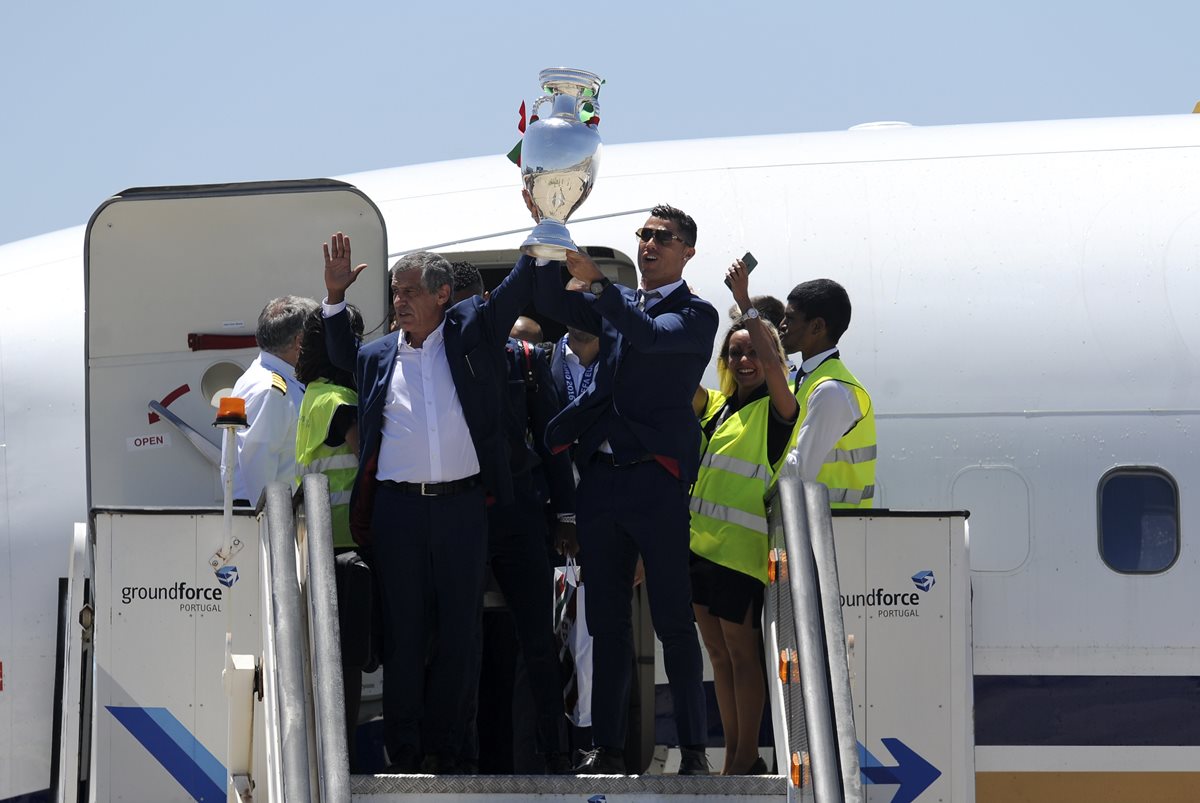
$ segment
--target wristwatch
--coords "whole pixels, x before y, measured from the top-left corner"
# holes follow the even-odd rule
[[[603,277],[590,283],[589,289],[592,294],[597,295],[601,294],[608,286],[612,284],[611,280],[606,277]]]
[[[759,312],[756,307],[752,306],[744,313],[744,317],[752,319],[759,319],[760,317]]]

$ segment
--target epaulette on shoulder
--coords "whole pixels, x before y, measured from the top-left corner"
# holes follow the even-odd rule
[[[277,372],[272,372],[271,376],[272,378],[272,385],[273,389],[279,391],[282,395],[287,395],[287,384],[285,378]]]

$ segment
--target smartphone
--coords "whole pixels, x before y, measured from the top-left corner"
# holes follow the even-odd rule
[[[741,260],[746,266],[747,272],[747,276],[752,273],[758,262],[751,252],[747,251]],[[731,284],[727,276],[725,280],[726,285],[731,288]]]

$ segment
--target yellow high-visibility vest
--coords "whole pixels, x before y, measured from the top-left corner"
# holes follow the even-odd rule
[[[324,444],[333,415],[339,406],[357,407],[358,398],[355,390],[319,379],[307,384],[299,414],[296,445],[297,484],[305,473],[323,473],[328,476],[333,534],[335,547],[356,547],[349,528],[349,505],[351,492],[358,467],[357,456],[347,443],[332,448]]]
[[[768,396],[751,402],[732,414],[714,430],[703,456],[691,498],[691,551],[716,563],[767,583],[768,531],[764,499],[775,481],[786,452],[774,464],[768,463],[768,416],[772,413]],[[709,419],[724,406],[716,403],[710,390],[710,403],[705,412]],[[800,418],[789,437],[789,443],[794,441]]]
[[[799,389],[798,397],[800,404],[799,422],[803,422],[808,410],[808,402],[811,395],[820,384],[829,381],[843,382],[853,392],[863,417],[836,444],[833,450],[826,457],[815,480],[828,486],[831,508],[869,508],[873,506],[877,448],[875,418],[871,397],[863,386],[838,358],[826,360],[804,380]]]

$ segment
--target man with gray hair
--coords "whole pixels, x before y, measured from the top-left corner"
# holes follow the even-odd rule
[[[259,315],[255,333],[260,353],[235,384],[232,395],[245,400],[248,427],[237,432],[237,461],[234,474],[234,498],[256,505],[267,483],[276,482],[292,483],[296,475],[295,452],[296,429],[304,386],[296,380],[294,368],[298,358],[305,319],[320,306],[312,299],[294,296],[285,296],[269,301]]]
[[[391,292],[396,330],[360,347],[345,314],[346,291],[366,265],[353,266],[349,238],[339,232],[324,247],[326,342],[331,362],[355,373],[359,394],[359,469],[350,501],[350,528],[357,543],[372,546],[382,601],[384,628],[384,740],[391,772],[463,772],[462,748],[478,673],[478,648],[488,529],[487,494],[500,506],[513,503],[514,493],[509,441],[502,421],[507,377],[503,351],[511,325],[533,296],[532,260],[524,256],[487,300],[476,294],[452,306],[453,276],[450,264],[438,255],[422,251],[402,257],[391,269]],[[431,640],[435,648],[426,674],[426,649]]]

